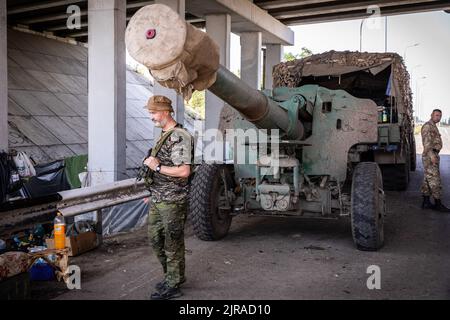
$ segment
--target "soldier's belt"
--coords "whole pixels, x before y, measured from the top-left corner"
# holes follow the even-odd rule
[[[435,149],[432,149],[435,153],[439,154],[440,150]]]

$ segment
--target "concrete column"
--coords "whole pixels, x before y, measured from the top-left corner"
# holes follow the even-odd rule
[[[125,178],[126,168],[126,59],[125,40],[126,18],[126,0],[88,0],[89,46],[88,92],[89,98],[89,111],[88,115],[89,131],[89,169],[92,179],[92,185],[96,185],[116,181]]]
[[[215,15],[206,15],[206,31],[211,38],[219,45],[220,55],[220,64],[228,68],[230,67],[230,46],[231,24],[231,16],[227,14],[219,14]],[[225,104],[223,101],[207,90],[205,100],[206,107],[205,114],[205,129],[218,129],[219,127],[220,117],[221,111]]]
[[[175,92],[175,90],[166,88],[160,85],[155,81],[154,86],[154,95],[163,95],[167,97],[172,100],[172,104],[174,111],[174,116],[175,120],[179,123],[184,124],[184,110],[185,110],[183,97]],[[184,19],[185,15],[185,0],[155,0],[155,3],[158,3],[166,5],[173,9],[175,11]],[[154,134],[155,138],[159,137],[161,130],[162,129],[154,127]]]
[[[261,76],[262,68],[261,63],[262,36],[261,32],[245,32],[240,34],[241,48],[241,79],[253,88],[260,89],[262,77]]]
[[[283,46],[279,44],[267,44],[266,47],[266,62],[264,68],[265,72],[265,82],[264,80],[265,88],[263,89],[272,89],[273,87],[273,79],[272,77],[273,67],[278,64],[282,61],[283,51]]]
[[[0,6],[0,151],[8,152],[8,80],[7,57],[7,12],[6,1],[1,1]]]
[[[207,90],[205,96],[205,114],[204,131],[202,131],[197,143],[202,151],[203,156],[203,160],[208,162],[213,161],[220,163],[224,160],[223,147],[223,137],[218,132],[220,121],[220,117],[222,110],[225,105],[225,102]],[[206,31],[211,38],[218,44],[219,48],[220,64],[229,69],[230,65],[230,48],[231,26],[231,16],[228,14],[212,14],[206,16]]]
[[[183,16],[183,20],[185,16],[185,0],[155,0],[155,3],[158,3],[163,4],[169,7],[173,10],[179,13],[182,18]]]

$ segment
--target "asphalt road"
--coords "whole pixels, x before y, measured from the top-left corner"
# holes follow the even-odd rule
[[[421,198],[419,190],[422,177],[422,165],[418,160],[418,170],[411,174],[412,181],[408,190],[404,192],[387,192],[387,204],[388,214],[385,224],[385,245],[379,252],[362,252],[355,249],[352,240],[349,220],[323,221],[288,218],[237,217],[233,222],[229,235],[223,240],[216,242],[204,242],[197,239],[188,228],[186,241],[187,281],[183,287],[184,296],[180,299],[450,299],[450,215],[420,209]],[[161,278],[162,271],[148,244],[145,229],[108,239],[101,248],[72,259],[70,263],[82,267],[82,289],[69,291],[62,283],[33,283],[33,298],[41,299],[147,299],[152,288]],[[447,148],[442,156],[441,170],[444,183],[444,202],[450,205],[450,153]],[[381,289],[367,289],[367,268],[372,265],[380,266]],[[445,130],[443,136],[449,137],[450,130]],[[418,153],[422,148],[418,140]]]

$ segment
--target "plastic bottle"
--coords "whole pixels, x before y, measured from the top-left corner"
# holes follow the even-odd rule
[[[66,237],[65,232],[66,226],[65,221],[63,215],[59,212],[58,211],[57,215],[54,220],[54,233],[55,249],[64,249],[65,247],[65,241]]]
[[[378,123],[382,123],[383,121],[383,109],[380,110],[379,108],[378,113]]]
[[[385,123],[389,122],[388,121],[388,116],[386,108],[383,108],[382,118],[382,122]]]

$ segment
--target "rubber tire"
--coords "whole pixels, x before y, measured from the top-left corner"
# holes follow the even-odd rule
[[[384,198],[382,190],[382,177],[381,172],[377,164],[373,162],[361,162],[356,167],[353,174],[351,193],[351,226],[353,239],[357,249],[364,251],[375,251],[381,248],[384,243],[384,221],[385,207]]]
[[[231,224],[232,218],[230,214],[224,218],[219,216],[219,212],[217,196],[220,190],[221,170],[225,170],[227,184],[233,184],[230,173],[226,166],[220,165],[213,165],[204,163],[199,166],[196,171],[191,184],[189,200],[189,210],[194,231],[198,238],[205,241],[213,241],[222,239],[227,235]]]
[[[403,191],[407,189],[409,184],[410,178],[410,170],[409,159],[407,159],[407,163],[403,164],[394,164],[380,165],[383,179],[383,186],[384,190],[395,191]]]

